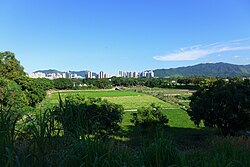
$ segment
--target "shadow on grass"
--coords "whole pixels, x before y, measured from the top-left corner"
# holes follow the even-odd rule
[[[133,148],[139,147],[146,143],[151,142],[157,137],[162,135],[171,138],[180,150],[188,150],[192,149],[203,148],[207,146],[208,144],[208,140],[207,139],[211,138],[213,136],[218,135],[218,131],[216,129],[208,128],[187,128],[171,127],[167,127],[163,129],[153,129],[148,131],[144,131],[140,128],[132,125],[128,125],[124,127],[124,128],[114,135],[116,139]]]

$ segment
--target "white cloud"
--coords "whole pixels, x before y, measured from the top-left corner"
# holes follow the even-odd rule
[[[241,56],[235,55],[234,58],[239,58]]]
[[[249,41],[249,37],[248,39],[241,39],[224,42],[217,42],[212,44],[206,45],[197,45],[189,47],[188,47],[181,48],[177,51],[169,54],[157,56],[152,57],[156,60],[163,61],[173,61],[192,60],[196,60],[200,58],[204,57],[208,55],[218,53],[220,56],[220,53],[230,51],[250,50],[250,44],[246,42]]]

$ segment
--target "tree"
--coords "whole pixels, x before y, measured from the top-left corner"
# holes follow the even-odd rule
[[[224,135],[229,135],[227,134],[233,135],[235,132],[246,129],[248,127],[250,127],[250,87],[249,80],[242,82],[226,82],[222,80],[218,80],[202,88],[195,93],[191,96],[190,108],[188,111],[188,113],[196,125],[199,126],[202,120],[206,126],[211,127],[216,127],[220,129]]]
[[[53,80],[54,86],[56,89],[61,89],[59,90],[68,89],[72,89],[74,86],[74,84],[72,80],[67,78],[57,78],[59,79],[55,79]]]
[[[5,77],[3,78],[14,80],[19,77],[24,75],[24,69],[20,64],[20,63],[15,57],[14,53],[8,52],[0,52],[0,76]]]
[[[54,88],[54,84],[52,80],[45,78],[37,78],[33,80],[37,83],[37,87],[38,86],[42,89],[46,91]]]
[[[47,93],[46,94],[46,89],[41,84],[40,80],[27,77],[28,76],[24,76],[17,79],[16,80],[17,83],[21,86],[22,90],[25,93],[28,100],[29,105],[33,107],[40,102],[45,98]]]
[[[25,94],[21,89],[21,86],[20,86],[16,83],[13,81],[8,80],[3,78],[0,78],[0,106],[5,108],[8,110],[12,109],[10,110],[14,111],[19,110],[23,107],[28,104],[28,101]]]

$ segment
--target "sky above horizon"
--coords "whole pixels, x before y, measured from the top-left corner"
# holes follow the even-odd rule
[[[119,70],[128,71],[141,71],[151,69],[169,68],[192,65],[200,63],[219,62],[223,62],[237,64],[250,64],[250,0],[190,0],[186,1],[182,0],[63,0],[0,0],[0,52],[7,51],[13,52],[24,67],[26,72],[30,72],[43,69],[56,69],[61,71],[78,70],[90,70],[96,72],[102,71],[113,74],[117,74]]]

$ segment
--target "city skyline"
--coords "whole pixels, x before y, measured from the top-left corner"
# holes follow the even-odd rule
[[[136,1],[130,0],[122,1],[108,0],[104,1],[100,0],[88,0],[84,1],[76,0],[70,1],[50,0],[38,1],[34,4],[32,0],[17,1],[19,0],[5,0],[1,1],[0,22],[5,25],[0,27],[0,51],[12,51],[24,67],[27,73],[40,69],[58,69],[64,71],[68,69],[76,70],[87,69],[98,72],[101,69],[111,74],[116,74],[118,70],[129,71],[141,71],[148,69],[172,68],[210,62],[223,62],[235,64],[250,64],[250,2],[247,0],[240,0],[236,1],[230,0],[208,0],[200,1],[194,0],[186,1],[178,0],[174,1],[152,0],[140,0]]]
[[[130,78],[154,78],[154,74],[153,70],[147,70],[139,72],[137,71],[120,71],[116,74],[109,74],[103,71],[101,71],[98,73],[88,70],[84,70],[85,74],[84,75],[80,74],[76,74],[81,71],[70,71],[64,72],[51,69],[49,73],[48,70],[40,70],[29,73],[27,73],[28,76],[32,78],[40,78],[55,79],[62,78],[81,79],[91,79],[100,78],[98,79],[107,78],[115,77]]]

